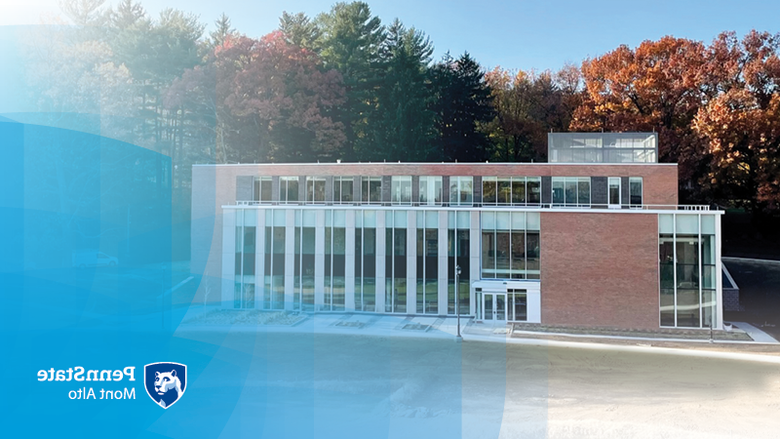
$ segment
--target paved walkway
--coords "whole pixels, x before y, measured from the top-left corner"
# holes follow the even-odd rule
[[[410,317],[376,314],[340,314],[320,313],[308,315],[303,321],[291,326],[279,325],[246,325],[182,324],[176,331],[209,331],[252,332],[261,331],[291,333],[307,333],[366,335],[384,337],[416,337],[450,339],[455,339],[457,332],[457,319],[449,317]],[[753,341],[716,341],[702,340],[570,334],[518,331],[512,333],[510,326],[503,324],[477,323],[472,318],[460,318],[462,340],[473,341],[487,341],[518,344],[553,345],[602,348],[612,345],[619,349],[651,347],[655,353],[660,347],[681,344],[693,347],[709,343],[727,345],[738,351],[740,345],[780,345],[778,341],[754,326],[741,322],[734,322],[734,325],[748,333]]]

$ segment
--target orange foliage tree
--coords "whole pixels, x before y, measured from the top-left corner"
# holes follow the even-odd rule
[[[657,41],[645,41],[635,49],[622,46],[598,58],[586,60],[581,67],[586,89],[583,102],[575,111],[569,129],[587,131],[657,131],[659,135],[659,161],[679,163],[683,193],[696,199],[714,201],[735,200],[756,208],[769,202],[776,203],[780,198],[778,147],[780,140],[780,62],[778,58],[778,36],[751,31],[740,42],[733,33],[723,33],[708,46],[700,42],[667,36]]]

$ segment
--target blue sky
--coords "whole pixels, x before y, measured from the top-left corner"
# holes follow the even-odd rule
[[[539,70],[560,68],[566,61],[578,64],[584,59],[602,54],[624,44],[634,47],[644,40],[671,35],[710,42],[721,31],[732,30],[741,35],[753,28],[775,33],[780,31],[780,2],[768,0],[652,1],[601,0],[578,1],[570,0],[560,1],[434,0],[370,0],[371,10],[387,24],[397,16],[408,26],[413,26],[427,33],[433,42],[437,59],[447,51],[458,54],[468,51],[487,69],[498,65],[506,68],[535,69]],[[203,22],[211,24],[224,10],[239,31],[255,38],[276,29],[282,11],[307,13],[311,16],[330,9],[334,1],[298,0],[219,0],[140,0],[147,10],[155,16],[163,7],[173,7],[198,14]],[[37,24],[40,12],[58,13],[58,0],[0,0],[0,25]],[[107,0],[107,4],[117,4],[120,0]]]

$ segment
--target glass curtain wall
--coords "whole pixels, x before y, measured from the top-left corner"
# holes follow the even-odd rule
[[[715,215],[679,214],[660,214],[659,220],[660,325],[666,327],[708,328],[716,323],[714,319],[716,298],[716,260]]]
[[[472,277],[470,271],[470,212],[448,212],[448,256],[447,260],[448,284],[447,314],[455,316],[456,303],[455,292],[456,288],[455,281],[456,267],[460,266],[461,272],[457,279],[458,303],[461,315],[468,315],[470,311],[470,281]]]
[[[482,212],[481,228],[482,232],[482,267],[481,278],[486,279],[540,279],[539,261],[540,241],[538,212]]]
[[[256,227],[256,210],[236,210],[236,217],[235,242],[235,253],[234,308],[255,308],[255,265],[256,251],[255,247]]]
[[[421,314],[438,314],[438,225],[439,211],[417,211],[417,265],[416,313]]]
[[[376,211],[356,211],[355,244],[355,309],[359,311],[376,312]]]
[[[385,265],[385,311],[395,313],[406,313],[406,306],[407,250],[407,211],[385,211],[386,218],[385,241],[386,246]]]

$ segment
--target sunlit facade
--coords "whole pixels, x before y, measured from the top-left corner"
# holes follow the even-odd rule
[[[558,325],[635,328],[717,328],[721,326],[720,213],[705,206],[677,206],[677,165],[650,163],[533,163],[517,164],[469,163],[333,163],[315,164],[200,165],[193,167],[193,220],[214,215],[213,228],[193,229],[193,264],[202,264],[206,273],[218,281],[218,301],[226,308],[324,312],[355,312],[446,317],[461,313],[483,323],[525,322]]]

